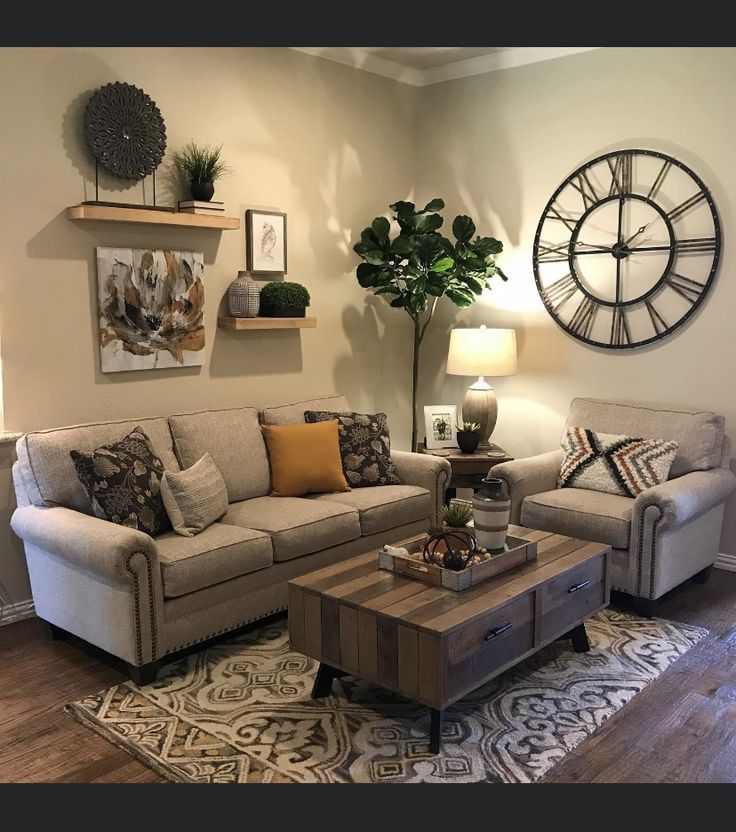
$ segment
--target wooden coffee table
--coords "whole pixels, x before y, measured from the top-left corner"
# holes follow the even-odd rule
[[[608,605],[610,588],[609,546],[511,525],[509,534],[538,541],[538,559],[461,592],[440,588],[378,568],[378,552],[370,552],[289,581],[289,631],[292,648],[321,662],[312,694],[316,699],[329,695],[333,679],[342,675],[356,675],[428,706],[432,712],[429,748],[433,754],[440,751],[443,711],[454,702],[508,668],[558,638],[569,638],[576,652],[589,650],[584,621]]]

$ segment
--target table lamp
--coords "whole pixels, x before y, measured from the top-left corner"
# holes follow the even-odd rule
[[[462,421],[480,423],[480,445],[487,445],[496,423],[497,415],[497,400],[493,389],[485,380],[485,376],[510,376],[518,372],[515,330],[488,328],[484,325],[479,328],[455,329],[451,331],[447,368],[447,374],[477,376],[477,381],[470,386],[465,395],[462,407]]]

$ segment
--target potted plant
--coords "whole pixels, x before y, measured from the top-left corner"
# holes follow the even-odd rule
[[[310,296],[307,288],[297,282],[282,281],[268,283],[261,289],[260,300],[260,314],[264,317],[305,317],[306,307],[310,305]]]
[[[444,527],[448,529],[465,529],[468,523],[473,517],[473,505],[468,501],[454,499],[447,505],[442,508],[440,516]]]
[[[221,159],[222,146],[214,147],[209,145],[199,146],[192,141],[181,150],[174,153],[172,160],[174,168],[180,176],[189,186],[192,199],[210,202],[214,194],[214,182],[224,176],[228,171]]]
[[[486,288],[490,288],[490,279],[497,273],[503,280],[507,279],[495,261],[495,255],[502,251],[503,243],[491,237],[475,236],[476,226],[469,216],[457,215],[451,225],[454,242],[437,232],[445,220],[438,211],[445,207],[442,199],[435,198],[418,210],[412,202],[398,201],[389,206],[394,213],[393,220],[398,224],[399,234],[391,239],[391,223],[385,216],[376,217],[369,227],[365,228],[353,249],[364,261],[357,267],[356,276],[360,285],[388,298],[392,307],[404,310],[413,322],[412,420],[412,451],[418,448],[416,405],[420,348],[440,298],[446,297],[458,308],[468,308]]]
[[[458,445],[462,453],[470,454],[474,453],[478,446],[480,439],[481,424],[477,423],[465,421],[458,424],[456,436]]]

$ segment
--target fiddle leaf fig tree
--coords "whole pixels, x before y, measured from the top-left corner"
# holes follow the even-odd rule
[[[446,297],[458,308],[468,308],[489,285],[491,278],[497,275],[504,281],[508,279],[495,261],[495,255],[502,251],[504,245],[495,238],[476,236],[476,225],[470,217],[459,214],[452,223],[453,241],[438,232],[445,220],[439,212],[445,207],[443,199],[434,198],[420,210],[411,202],[399,201],[389,205],[400,233],[391,238],[391,222],[385,217],[376,217],[352,248],[364,261],[357,267],[356,276],[360,285],[378,295],[385,295],[393,308],[403,309],[412,320],[414,333],[412,389],[412,449],[417,450],[416,404],[420,348],[440,298]]]

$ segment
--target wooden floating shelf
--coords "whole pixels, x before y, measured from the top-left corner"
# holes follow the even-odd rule
[[[285,329],[315,328],[317,324],[316,317],[287,318],[269,317],[239,318],[222,316],[218,318],[218,327],[229,330],[262,330]]]
[[[236,217],[194,214],[189,213],[151,210],[110,206],[80,204],[75,206],[68,207],[66,212],[69,219],[79,221],[100,221],[124,223],[153,224],[197,228],[206,228],[224,230],[238,230],[240,226],[240,219]]]

